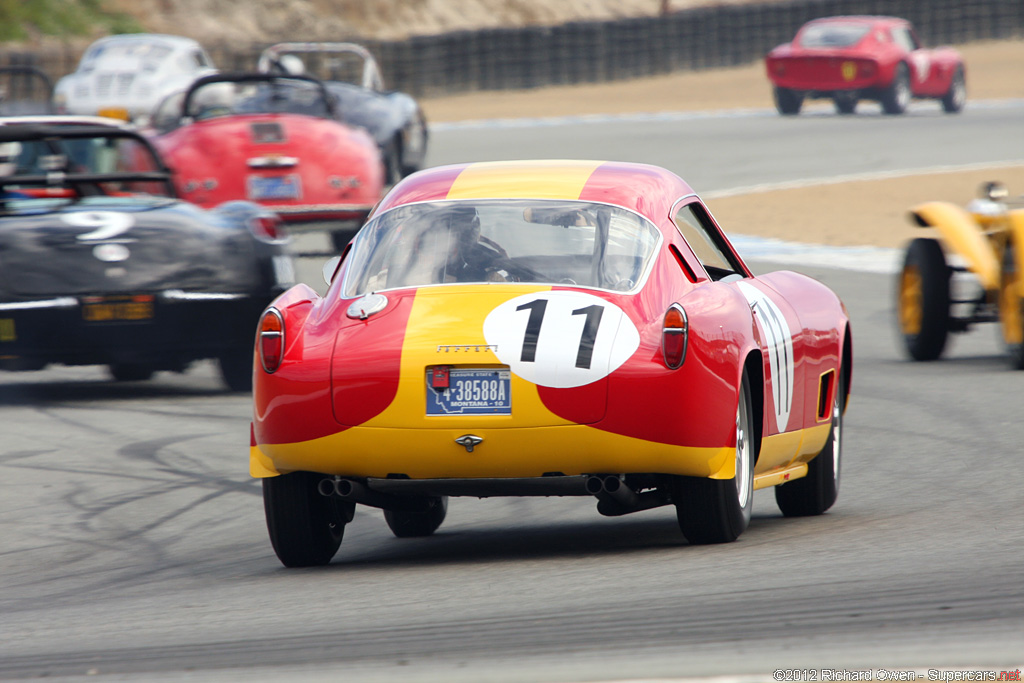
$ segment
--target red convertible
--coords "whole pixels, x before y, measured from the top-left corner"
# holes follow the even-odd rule
[[[589,161],[522,161],[465,164],[428,169],[409,176],[391,190],[345,252],[324,267],[329,289],[324,297],[299,284],[268,306],[257,329],[250,474],[263,480],[264,507],[272,546],[285,566],[323,565],[333,558],[357,504],[381,508],[391,531],[399,537],[432,535],[445,518],[449,496],[590,496],[601,515],[619,515],[674,504],[682,533],[692,543],[733,542],[749,524],[754,488],[773,487],[784,515],[820,515],[835,502],[839,485],[843,416],[850,384],[852,351],[849,317],[839,298],[823,284],[792,271],[753,276],[693,189],[673,173],[650,165]]]
[[[861,99],[879,101],[885,114],[903,114],[912,98],[938,99],[947,113],[961,112],[966,99],[965,66],[958,52],[948,47],[924,49],[909,22],[899,18],[876,16],[841,16],[813,20],[802,26],[792,42],[778,46],[767,55],[766,62],[768,76],[773,85],[776,108],[783,115],[798,115],[805,99],[832,99],[838,112],[844,114],[853,113]]]
[[[375,140],[364,130],[343,124],[335,118],[336,101],[321,81],[304,75],[277,75],[262,73],[215,74],[196,80],[187,91],[171,96],[159,106],[152,119],[151,139],[174,171],[178,191],[184,199],[207,208],[231,200],[250,200],[277,212],[291,232],[317,231],[328,232],[338,250],[345,246],[384,191],[384,163]]]

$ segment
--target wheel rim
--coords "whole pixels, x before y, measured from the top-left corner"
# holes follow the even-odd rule
[[[893,86],[893,101],[898,111],[902,112],[909,104],[911,96],[909,82],[905,67],[901,67],[897,72]]]
[[[838,385],[836,391],[836,395],[833,402],[832,421],[833,426],[832,435],[833,471],[833,477],[838,489],[838,485],[840,470],[841,452],[842,416],[841,403],[842,397],[840,393],[842,386]]]
[[[923,292],[922,276],[919,269],[915,266],[907,266],[902,272],[900,289],[899,316],[901,330],[903,334],[911,336],[919,334],[922,326],[923,312],[922,308]]]
[[[964,80],[961,78],[957,78],[954,84],[953,101],[955,109],[960,109],[963,105],[966,99],[966,90]]]
[[[736,486],[739,503],[741,508],[746,507],[750,484],[749,469],[750,465],[749,450],[751,446],[748,431],[747,403],[745,396],[741,394],[736,416],[736,460],[735,464],[736,478]]]

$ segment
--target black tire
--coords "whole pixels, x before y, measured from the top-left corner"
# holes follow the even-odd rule
[[[419,170],[423,163],[429,139],[429,133],[425,118],[421,112],[417,112],[414,122],[406,131],[403,139],[405,143],[402,148],[402,175],[406,176]]]
[[[917,237],[908,246],[899,279],[897,297],[897,312],[899,327],[907,352],[916,361],[930,361],[940,357],[945,347],[950,329],[950,270],[938,240]]]
[[[735,541],[749,524],[753,500],[753,469],[756,453],[757,436],[754,431],[754,419],[749,381],[745,372],[741,384],[737,410],[737,444],[736,449],[737,471],[733,479],[724,480],[696,477],[674,477],[672,496],[676,507],[678,523],[683,534],[691,544],[709,544]]]
[[[883,92],[880,100],[884,113],[891,115],[901,115],[907,110],[911,97],[909,70],[904,62],[897,65],[893,80]]]
[[[254,362],[254,353],[252,345],[246,344],[245,346],[223,352],[217,360],[222,378],[230,391],[235,392],[248,392],[252,391]]]
[[[962,67],[957,68],[952,78],[949,90],[941,99],[943,110],[947,113],[959,113],[964,107],[966,100],[966,88],[965,79]]]
[[[277,556],[286,567],[301,567],[327,565],[337,552],[343,537],[344,528],[354,513],[354,503],[343,502],[336,496],[322,496],[317,489],[318,483],[325,475],[306,472],[296,472],[263,479],[264,508],[270,540]]]
[[[336,254],[341,254],[352,239],[355,236],[356,232],[351,230],[338,230],[330,233],[331,244]]]
[[[401,158],[401,143],[399,139],[395,138],[390,141],[382,151],[382,155],[385,169],[385,185],[389,187],[392,186],[401,180],[403,176]]]
[[[400,538],[429,536],[439,528],[446,516],[448,496],[441,496],[426,500],[427,506],[424,511],[400,511],[384,510],[384,517],[389,527],[395,536]]]
[[[859,98],[857,92],[845,91],[839,91],[833,97],[833,102],[838,113],[845,115],[849,115],[854,113],[859,102]]]
[[[805,95],[801,92],[776,86],[773,91],[775,105],[778,112],[783,115],[796,115],[800,112]]]
[[[999,315],[1002,334],[1009,358],[1011,368],[1020,370],[1024,368],[1024,300],[1017,293],[1021,275],[1017,266],[1014,246],[1012,242],[1007,244],[1003,257],[999,298]]]
[[[776,486],[775,491],[776,503],[786,517],[820,515],[830,508],[837,499],[840,484],[843,424],[846,401],[846,382],[842,366],[837,371],[837,382],[832,408],[832,420],[828,440],[823,448],[808,465],[808,471],[805,477]]]
[[[119,382],[144,381],[151,379],[155,372],[153,367],[149,365],[141,363],[116,363],[108,366],[109,372],[113,379]]]

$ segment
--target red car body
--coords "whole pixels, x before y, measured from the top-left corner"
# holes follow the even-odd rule
[[[816,19],[804,25],[791,42],[776,47],[766,57],[767,74],[774,87],[776,105],[781,114],[797,114],[804,98],[833,98],[840,113],[851,113],[860,99],[879,100],[887,114],[902,114],[911,98],[941,99],[945,111],[952,113],[961,110],[966,96],[964,63],[958,52],[950,47],[930,49],[922,47],[910,23],[900,18],[875,16],[841,16]]]
[[[384,165],[377,144],[366,131],[342,123],[332,116],[333,100],[321,82],[308,77],[261,74],[218,74],[197,80],[189,89],[163,104],[155,117],[150,138],[175,172],[176,187],[183,198],[204,208],[237,199],[253,201],[276,212],[292,232],[323,231],[339,236],[335,245],[345,244],[381,196],[384,186]],[[204,93],[217,92],[217,101],[204,100]],[[278,89],[275,96],[263,95],[262,90]]]
[[[426,535],[438,527],[448,495],[595,495],[602,514],[619,514],[674,503],[685,535],[693,542],[733,541],[749,519],[749,493],[755,488],[781,485],[780,507],[788,514],[821,514],[836,498],[840,424],[851,372],[852,350],[848,316],[839,298],[822,283],[790,271],[754,277],[690,186],[666,169],[640,164],[574,161],[469,163],[430,169],[408,176],[388,193],[347,251],[323,298],[302,284],[283,294],[266,312],[258,331],[250,473],[263,479],[267,517],[274,548],[285,565],[321,564],[332,557],[355,502],[384,508],[395,535]],[[475,216],[479,239],[498,264],[463,281],[447,252],[437,262],[445,274],[407,276],[430,249],[424,237],[436,228],[451,229],[444,212]],[[476,384],[441,402],[459,373],[486,372],[499,379]],[[561,246],[581,239],[573,254],[555,253]]]

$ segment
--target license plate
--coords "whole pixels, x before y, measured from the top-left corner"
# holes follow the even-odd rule
[[[83,300],[82,305],[82,311],[83,319],[87,322],[119,322],[146,321],[154,318],[154,297],[150,295],[126,295],[128,296],[104,297],[96,297]]]
[[[299,199],[302,194],[299,175],[291,174],[282,176],[264,176],[250,175],[247,179],[247,188],[248,198],[255,201],[264,200]]]
[[[427,415],[511,415],[510,370],[499,368],[443,368],[447,374],[447,388],[440,388],[436,385],[444,383],[435,381],[432,374],[437,371],[433,367],[427,371]]]

